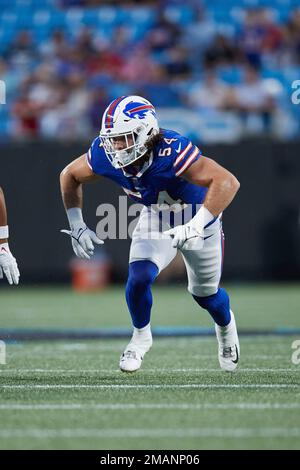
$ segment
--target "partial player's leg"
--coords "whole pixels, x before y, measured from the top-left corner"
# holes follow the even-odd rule
[[[219,345],[218,352],[219,361],[221,368],[227,371],[231,371],[235,369],[239,360],[240,350],[236,326],[234,314],[230,309],[230,304],[229,297],[225,289],[219,288],[215,294],[208,296],[199,296],[193,295],[194,298],[199,305],[210,313],[215,322],[215,329]]]
[[[152,303],[152,296],[151,287],[159,271],[157,266],[151,260],[140,260],[129,263],[129,273],[126,288],[126,299],[129,311],[132,319],[133,327],[133,335],[131,340],[121,357],[120,362],[120,370],[128,372],[134,372],[140,368],[145,353],[148,352],[152,345],[152,337],[150,325],[150,319]]]
[[[166,267],[172,260],[176,254],[176,250],[172,247],[170,239],[162,239],[159,235],[159,220],[157,216],[146,209],[142,211],[137,227],[134,232],[130,252],[130,259],[128,275],[128,279],[126,287],[126,299],[129,311],[132,319],[133,329],[133,334],[132,338],[121,357],[120,362],[120,369],[125,372],[134,372],[140,368],[145,353],[148,352],[152,345],[152,337],[150,325],[150,321],[152,302],[152,295],[151,288],[153,283],[160,271]],[[151,215],[151,236],[149,236],[149,218]]]
[[[239,344],[234,315],[230,308],[230,302],[228,294],[225,289],[219,287],[222,269],[224,242],[221,221],[217,221],[205,230],[205,239],[203,248],[199,251],[187,250],[182,250],[182,252],[187,269],[188,277],[188,289],[198,304],[209,312],[215,323],[215,328],[219,346],[218,351],[219,362],[222,369],[227,371],[231,371],[235,369],[239,360],[240,352]]]

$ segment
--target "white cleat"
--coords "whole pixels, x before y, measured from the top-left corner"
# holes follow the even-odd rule
[[[122,355],[120,359],[119,367],[122,372],[134,372],[140,369],[142,363],[143,357],[143,355],[135,348],[131,345],[130,349],[126,349]]]
[[[145,353],[148,352],[152,345],[152,336],[149,324],[142,329],[138,329],[134,328],[133,336],[130,342],[121,356],[119,365],[121,372],[134,372],[140,369]]]
[[[215,324],[215,328],[218,341],[218,357],[221,368],[226,371],[232,371],[236,369],[240,356],[240,349],[235,319],[233,312],[231,310],[231,320],[229,324],[225,327],[221,327]]]

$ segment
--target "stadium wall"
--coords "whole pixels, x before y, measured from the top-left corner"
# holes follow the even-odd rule
[[[225,248],[224,280],[283,280],[300,279],[300,246],[299,242],[300,192],[300,143],[282,143],[258,140],[232,145],[214,145],[202,147],[204,154],[215,159],[235,174],[241,183],[241,189],[233,203],[224,214]],[[67,228],[67,222],[59,193],[59,174],[66,164],[87,150],[89,143],[36,142],[2,143],[0,148],[1,168],[0,184],[5,188],[11,234],[11,245],[21,268],[23,282],[60,282],[69,280],[69,263],[72,256],[71,245],[66,236],[60,233],[60,228]],[[100,221],[95,212],[99,204],[109,202],[118,207],[118,196],[124,194],[118,186],[108,180],[104,179],[98,183],[86,186],[84,193],[84,211],[86,220],[92,228]],[[114,279],[120,280],[126,277],[130,240],[107,240],[105,244],[108,255],[112,258]]]

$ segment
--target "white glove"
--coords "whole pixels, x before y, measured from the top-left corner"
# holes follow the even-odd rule
[[[183,248],[187,250],[200,250],[203,246],[204,242],[203,229],[202,233],[197,230],[192,226],[188,224],[180,225],[168,230],[163,233],[170,236],[173,238],[172,242],[172,246],[175,248],[181,249]]]
[[[73,249],[77,257],[82,258],[89,259],[94,253],[94,246],[93,242],[99,245],[105,243],[97,237],[96,233],[89,229],[84,222],[80,222],[73,225],[71,230],[61,230],[62,233],[66,233],[71,237]]]
[[[174,248],[190,250],[199,250],[203,248],[204,242],[204,229],[206,225],[213,221],[214,217],[203,205],[193,218],[186,224],[175,227],[164,232],[164,234],[173,237],[172,245]]]
[[[4,273],[10,285],[19,283],[20,272],[19,271],[16,260],[10,251],[8,243],[2,243],[0,246],[0,279],[2,279]]]

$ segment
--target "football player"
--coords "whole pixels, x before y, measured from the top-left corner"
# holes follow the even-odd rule
[[[160,129],[153,104],[139,96],[122,96],[112,102],[104,112],[100,134],[93,142],[88,152],[69,164],[61,173],[61,192],[70,227],[68,233],[71,237],[73,248],[76,255],[83,258],[90,258],[94,251],[94,244],[104,243],[85,224],[82,213],[82,184],[104,177],[109,178],[121,186],[132,199],[144,205],[137,225],[133,233],[130,252],[129,271],[126,289],[126,299],[133,326],[133,335],[120,359],[120,370],[132,373],[140,368],[144,355],[152,346],[150,319],[152,300],[151,286],[160,272],[170,263],[179,249],[186,265],[188,278],[188,290],[198,304],[209,312],[214,321],[218,343],[218,355],[221,368],[230,372],[236,368],[240,355],[238,338],[234,315],[230,308],[229,296],[225,290],[219,286],[221,276],[223,253],[223,235],[221,223],[222,212],[232,201],[240,186],[235,176],[211,159],[202,155],[200,150],[187,138],[172,130]],[[189,208],[188,219],[175,223],[176,213],[165,222],[160,206],[173,205],[174,201],[182,208],[181,215]]]
[[[5,200],[3,191],[0,186],[0,277],[2,280],[4,273],[10,285],[19,283],[19,277],[20,275],[16,260],[10,251],[8,243],[9,232],[7,222],[7,214]]]

